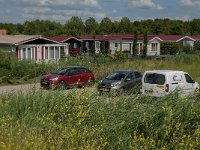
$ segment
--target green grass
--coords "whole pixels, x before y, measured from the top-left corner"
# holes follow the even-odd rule
[[[109,149],[107,150],[127,149],[200,149],[200,96],[179,97],[175,94],[161,98],[155,99],[141,95],[101,95],[90,89],[77,89],[61,91],[48,91],[42,90],[36,91],[32,89],[27,93],[17,92],[19,93],[11,93],[0,97],[0,149],[81,149]],[[137,59],[117,61],[107,61],[105,64],[100,61],[96,62],[91,58],[68,58],[58,64],[37,64],[30,62],[13,62],[9,69],[1,68],[3,76],[1,76],[2,83],[16,83],[20,81],[23,83],[32,80],[32,82],[37,82],[41,75],[55,69],[65,65],[79,65],[89,67],[94,73],[97,81],[101,80],[106,75],[114,70],[124,69],[130,69],[142,71],[154,69],[165,69],[182,70],[188,72],[194,79],[200,83],[200,72],[199,68],[200,60],[200,54],[194,55],[182,55],[169,58],[165,60],[151,60]]]
[[[200,97],[194,96],[180,98],[176,94],[167,96],[156,100],[151,98],[140,95],[124,95],[120,96],[106,95],[101,95],[88,89],[83,89],[83,91],[79,90],[70,90],[67,95],[65,91],[31,91],[25,94],[21,93],[7,95],[0,97],[0,149],[107,149],[109,150],[122,149],[200,149],[200,109]]]
[[[106,58],[105,61],[101,61],[102,57],[97,57],[95,60],[91,57],[69,57],[57,63],[52,63],[48,64],[42,63],[36,63],[28,61],[20,61],[18,62],[12,61],[9,67],[0,67],[0,85],[5,84],[17,84],[35,82],[39,82],[39,80],[42,75],[52,71],[62,66],[73,65],[79,66],[84,66],[88,67],[94,72],[96,80],[98,81],[114,70],[122,69],[123,70],[127,69],[136,70],[143,72],[147,70],[156,69],[163,69],[182,70],[188,72],[196,81],[200,82],[200,72],[199,68],[200,60],[200,54],[199,53],[195,54],[189,54],[191,55],[183,54],[175,56],[172,56],[165,60],[145,59],[134,58],[130,60],[125,59],[120,61],[115,61],[109,58]]]

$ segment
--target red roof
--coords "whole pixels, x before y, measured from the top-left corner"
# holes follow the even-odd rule
[[[57,36],[50,39],[58,42],[62,42],[66,40],[71,37],[73,36]]]
[[[147,36],[148,40],[151,40],[155,38],[158,38],[164,41],[177,41],[185,37],[188,37],[194,39],[200,39],[200,35],[193,36],[181,35],[149,35]],[[134,36],[135,35],[127,34],[118,34],[114,35],[97,35],[95,36],[95,40],[133,40]],[[82,40],[93,40],[94,37],[90,35],[86,36],[75,36],[77,37],[69,36],[58,36],[50,39],[60,42],[62,42],[70,38],[76,38]],[[144,35],[140,34],[142,35],[138,35],[138,40],[142,40],[144,39]]]
[[[122,40],[129,39],[127,40],[133,39],[134,36],[129,34],[124,34],[120,35],[96,35],[95,38],[97,40]],[[77,36],[81,39],[84,40],[93,40],[94,37],[92,36]]]

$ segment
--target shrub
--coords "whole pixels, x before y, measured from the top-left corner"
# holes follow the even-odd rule
[[[179,44],[175,42],[161,42],[161,49],[160,47],[161,51],[163,51],[164,54],[168,54],[173,55],[177,53],[178,53],[179,49]]]
[[[200,39],[199,41],[195,41],[194,44],[193,50],[194,49],[196,51],[200,51]]]
[[[10,69],[11,59],[12,54],[10,52],[6,52],[2,50],[0,50],[0,61],[1,59],[0,64],[0,68],[9,69]]]

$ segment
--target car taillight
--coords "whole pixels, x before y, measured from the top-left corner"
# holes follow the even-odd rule
[[[166,84],[165,89],[166,92],[169,92],[169,84]]]

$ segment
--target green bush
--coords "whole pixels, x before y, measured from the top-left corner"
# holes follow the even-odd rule
[[[9,69],[10,69],[11,59],[12,54],[10,52],[6,52],[2,50],[0,50],[0,61],[1,59],[0,64],[0,68]]]
[[[122,51],[117,51],[114,58],[116,60],[123,60],[124,59],[124,55]]]
[[[193,49],[196,51],[200,51],[200,41],[196,41],[195,40]]]
[[[163,51],[164,54],[168,54],[173,55],[177,54],[179,51],[179,44],[175,42],[161,42],[161,49],[160,47],[161,51]]]

